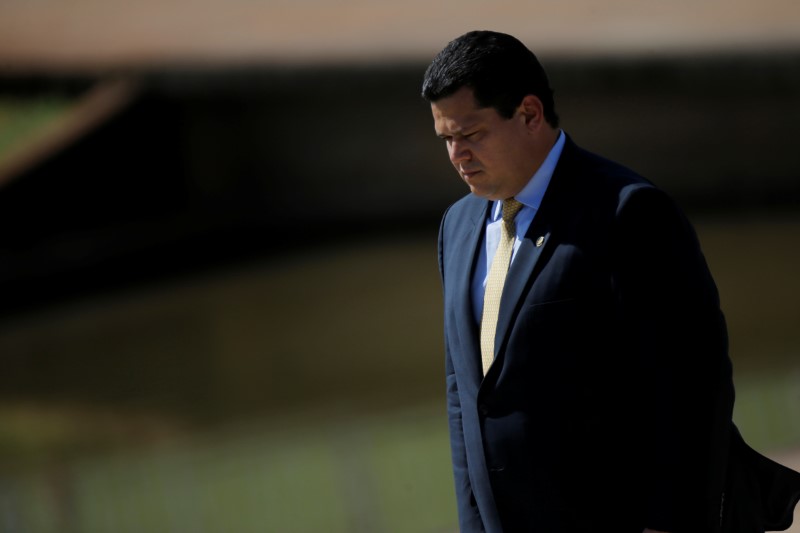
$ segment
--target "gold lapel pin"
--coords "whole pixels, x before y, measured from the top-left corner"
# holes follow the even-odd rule
[[[544,236],[539,236],[536,241],[535,243],[536,247],[540,247],[543,245],[544,241]]]

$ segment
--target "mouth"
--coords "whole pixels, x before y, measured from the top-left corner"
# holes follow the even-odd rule
[[[470,179],[472,178],[480,172],[480,170],[465,170],[461,169],[461,174],[464,179]]]

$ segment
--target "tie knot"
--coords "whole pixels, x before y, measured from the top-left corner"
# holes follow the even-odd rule
[[[502,208],[502,218],[506,224],[511,224],[518,213],[523,206],[524,205],[512,197],[503,201]]]

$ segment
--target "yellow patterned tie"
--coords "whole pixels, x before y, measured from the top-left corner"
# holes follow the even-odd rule
[[[509,268],[516,233],[514,219],[523,205],[512,197],[503,201],[502,214],[501,237],[490,268],[486,284],[480,336],[483,373],[485,375],[494,359],[494,353],[495,337],[501,298],[507,272]]]

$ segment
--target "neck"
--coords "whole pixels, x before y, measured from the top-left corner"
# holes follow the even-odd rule
[[[532,145],[531,150],[531,163],[528,175],[528,179],[534,175],[539,169],[557,141],[561,130],[547,126],[549,127],[542,129],[541,134]],[[523,186],[528,182],[526,181]]]

